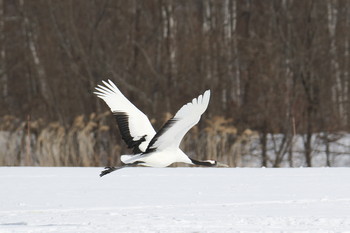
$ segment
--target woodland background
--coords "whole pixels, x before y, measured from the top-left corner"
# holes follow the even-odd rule
[[[211,102],[201,121],[185,138],[182,146],[190,156],[203,159],[207,158],[218,159],[233,166],[322,166],[347,165],[335,162],[339,156],[348,160],[350,156],[350,139],[347,133],[350,129],[350,49],[350,0],[307,1],[289,0],[134,0],[130,1],[114,0],[0,0],[0,165],[73,166],[97,166],[114,165],[119,162],[119,154],[129,152],[120,138],[115,122],[106,105],[92,94],[95,86],[103,80],[111,79],[134,104],[147,114],[157,130],[183,105],[210,87],[212,93]]]

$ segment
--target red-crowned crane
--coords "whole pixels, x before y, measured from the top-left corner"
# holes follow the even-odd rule
[[[210,160],[201,161],[188,157],[179,147],[180,143],[184,136],[193,126],[199,122],[201,116],[207,108],[210,97],[210,90],[205,91],[203,95],[200,95],[185,105],[176,113],[174,117],[167,121],[161,129],[157,132],[153,128],[147,116],[136,107],[125,97],[111,80],[107,82],[103,81],[103,85],[97,85],[95,94],[100,98],[104,100],[111,110],[117,121],[118,126],[123,139],[129,147],[133,149],[133,155],[121,155],[121,161],[125,164],[120,167],[107,167],[100,174],[101,177],[109,173],[124,167],[134,165],[140,165],[152,167],[166,167],[176,162],[212,167],[217,166],[227,166],[216,161]]]

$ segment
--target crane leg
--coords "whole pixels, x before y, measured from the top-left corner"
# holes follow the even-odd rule
[[[105,171],[104,169],[100,174],[100,178],[101,177],[110,173],[117,170],[127,167],[127,165],[122,165],[124,166],[116,167],[105,167]]]
[[[100,174],[100,178],[101,177],[108,174],[112,172],[123,168],[132,166],[144,163],[145,162],[139,161],[135,161],[134,163],[128,164],[124,164],[123,166],[117,167],[105,167],[105,171],[104,169]]]

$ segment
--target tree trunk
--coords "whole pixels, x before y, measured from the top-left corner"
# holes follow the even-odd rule
[[[267,167],[268,158],[267,157],[267,138],[268,134],[266,130],[266,128],[265,126],[262,130],[262,132],[260,134],[260,140],[262,155],[262,161],[261,166],[263,167]]]
[[[4,0],[0,0],[0,46],[1,44],[0,51],[0,85],[2,89],[0,90],[1,92],[2,101],[5,103],[7,102],[8,92],[8,78],[6,70],[6,54],[5,35],[5,30],[4,32],[5,27],[4,2]]]

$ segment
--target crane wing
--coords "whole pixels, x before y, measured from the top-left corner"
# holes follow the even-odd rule
[[[125,141],[129,148],[133,148],[133,151],[135,154],[145,152],[149,144],[149,143],[156,133],[149,120],[147,116],[136,107],[125,97],[111,80],[108,80],[108,82],[103,81],[104,87],[103,85],[99,85],[95,88],[97,91],[93,93],[95,94],[100,98],[104,100],[111,110],[116,119],[123,140]]]
[[[206,90],[204,94],[199,96],[195,98],[190,102],[185,105],[177,112],[175,116],[166,122],[165,124],[157,133],[152,139],[145,153],[151,152],[157,150],[162,150],[168,148],[178,148],[184,136],[193,126],[199,122],[201,116],[207,108],[209,102],[210,96],[210,90]]]

